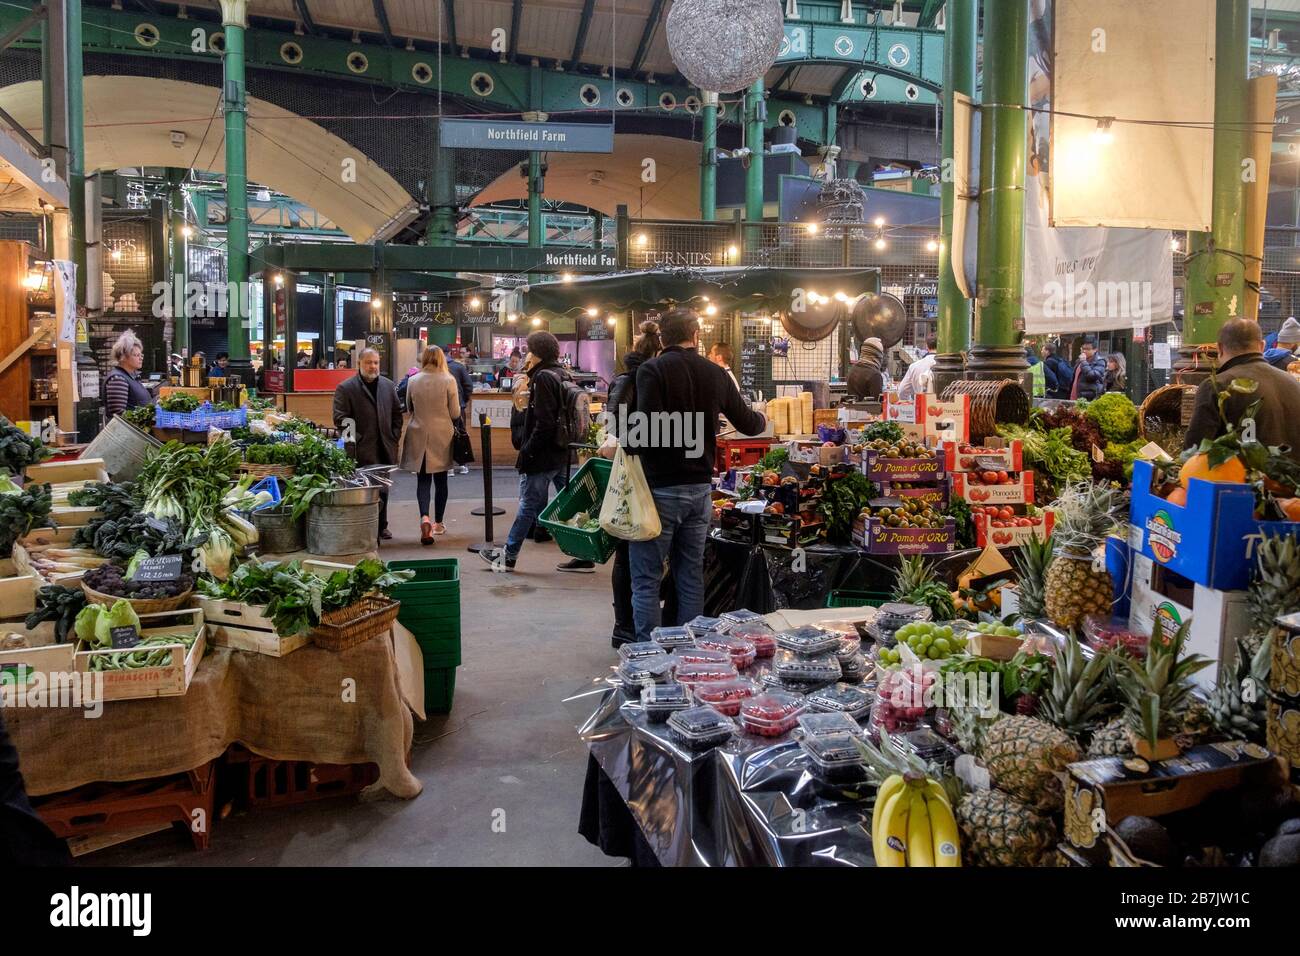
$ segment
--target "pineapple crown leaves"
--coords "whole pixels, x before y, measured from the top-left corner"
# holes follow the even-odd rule
[[[1252,619],[1252,626],[1256,631],[1267,632],[1276,617],[1300,610],[1300,542],[1295,535],[1265,535],[1256,548],[1256,566],[1247,599]]]
[[[1088,481],[1072,482],[1062,491],[1054,505],[1056,517],[1052,538],[1058,550],[1079,554],[1089,554],[1121,526],[1120,512],[1123,502],[1121,493],[1113,487]]]
[[[904,749],[881,727],[879,747],[869,741],[855,736],[853,740],[865,758],[875,783],[879,785],[892,775],[918,774],[941,782],[945,776],[943,770],[937,765],[926,762],[914,754]]]
[[[1146,659],[1140,662],[1123,653],[1111,652],[1110,656],[1121,663],[1116,677],[1128,700],[1128,717],[1130,725],[1141,734],[1150,746],[1155,747],[1162,734],[1177,721],[1176,714],[1195,690],[1190,678],[1196,673],[1212,665],[1214,661],[1197,654],[1182,656],[1190,622],[1183,622],[1169,639],[1164,638],[1161,621],[1158,617],[1154,625]]]
[[[1108,709],[1108,698],[1114,684],[1114,672],[1107,654],[1097,653],[1088,658],[1076,635],[1072,633],[1065,646],[1058,651],[1049,691],[1041,701],[1042,716],[1068,733],[1078,735],[1091,725],[1100,721]]]

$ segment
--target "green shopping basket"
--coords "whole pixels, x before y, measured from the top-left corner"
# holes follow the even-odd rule
[[[538,521],[554,538],[561,551],[571,557],[603,564],[613,555],[617,541],[602,529],[585,530],[564,522],[583,511],[593,518],[598,516],[612,468],[612,462],[602,458],[590,458],[540,514]]]

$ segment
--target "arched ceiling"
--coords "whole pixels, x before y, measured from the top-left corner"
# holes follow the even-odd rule
[[[416,207],[410,195],[390,175],[349,144],[310,121],[262,100],[248,99],[247,172],[249,180],[267,186],[319,211],[357,242],[367,242],[414,216]],[[83,83],[86,171],[146,166],[189,168],[224,173],[224,123],[219,108],[220,91],[210,86],[156,78],[124,76],[87,76]],[[27,82],[0,88],[0,106],[39,139],[42,120],[41,83]],[[178,148],[171,141],[174,130],[185,134],[185,143]]]
[[[618,204],[627,204],[632,215],[641,218],[696,219],[699,209],[699,144],[677,138],[636,134],[616,134],[613,154],[549,153],[544,195],[546,200],[581,204],[614,217]],[[474,206],[526,197],[526,182],[513,168],[487,186],[475,199]],[[643,182],[643,163],[646,158],[654,159],[654,182]]]

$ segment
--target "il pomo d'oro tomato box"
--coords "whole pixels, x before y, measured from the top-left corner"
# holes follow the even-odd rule
[[[1009,442],[999,437],[990,437],[981,443],[957,442],[943,442],[942,449],[945,455],[945,465],[948,472],[974,472],[992,469],[1010,472],[1024,471],[1022,442],[1017,439]]]
[[[988,470],[984,472],[954,472],[950,477],[954,496],[964,499],[972,505],[1034,504],[1033,482],[1033,473],[1028,471],[1017,474],[1005,471]]]

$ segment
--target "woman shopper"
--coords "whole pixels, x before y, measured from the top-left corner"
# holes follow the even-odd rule
[[[446,533],[443,520],[448,494],[448,470],[453,466],[452,447],[455,420],[461,415],[456,382],[448,370],[445,355],[439,346],[431,345],[424,350],[419,371],[407,381],[405,405],[410,414],[401,457],[401,468],[417,475],[417,501],[421,516],[421,543],[426,546],[434,544],[434,536]],[[430,486],[434,487],[434,509],[430,520]]]
[[[621,419],[620,409],[630,413],[636,410],[636,372],[643,362],[656,356],[662,350],[658,322],[649,320],[641,324],[639,337],[631,350],[623,356],[624,371],[615,378],[610,388],[607,407],[606,429],[608,434],[616,438]],[[629,559],[629,541],[617,539],[611,579],[613,593],[614,625],[611,643],[615,648],[636,641],[634,617],[632,603],[632,580]],[[613,446],[609,446],[609,455],[613,454]]]
[[[1105,376],[1105,391],[1110,392],[1122,392],[1126,390],[1127,386],[1125,357],[1119,353],[1111,353],[1107,359],[1107,368]]]
[[[105,403],[106,415],[110,419],[128,409],[153,403],[153,398],[138,377],[143,364],[143,349],[140,341],[133,331],[127,330],[117,339],[112,348],[111,355],[114,366],[105,377]]]

